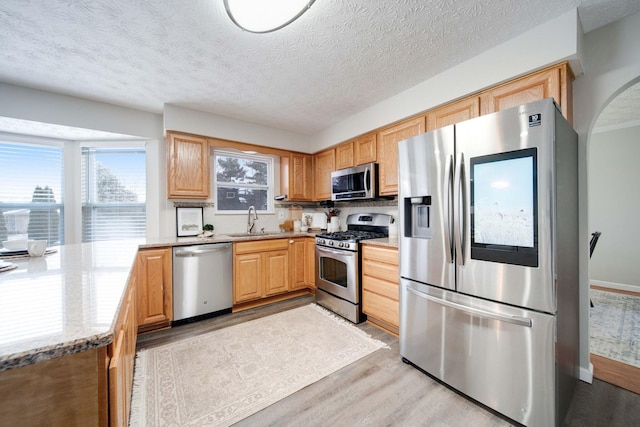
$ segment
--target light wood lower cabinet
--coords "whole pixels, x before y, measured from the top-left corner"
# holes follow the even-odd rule
[[[307,266],[306,255],[306,238],[295,238],[289,240],[289,250],[290,278],[291,278],[289,290],[295,290],[307,288],[307,277],[306,270]]]
[[[122,305],[119,317],[115,330],[114,341],[107,351],[110,358],[108,371],[109,379],[109,417],[111,426],[128,426],[133,382],[134,361],[136,352],[137,328],[136,305],[136,275],[131,275],[132,279]]]
[[[397,248],[367,245],[363,245],[362,258],[362,288],[363,310],[369,321],[395,334],[399,334],[399,287],[398,252]]]
[[[141,249],[138,253],[135,266],[137,282],[137,309],[138,331],[143,332],[169,326],[172,319],[172,248],[159,248],[157,249]]]
[[[275,239],[273,240],[262,240],[234,243],[233,247],[234,257],[233,281],[234,297],[233,304],[237,304],[259,299],[289,291],[289,239]]]
[[[128,423],[137,332],[135,314],[135,275],[131,275],[131,279],[125,291],[114,333],[114,341],[107,346],[93,348],[75,353],[0,372],[0,426],[101,426],[126,427]]]
[[[305,239],[305,281],[308,288],[312,289],[316,289],[315,282],[316,269],[315,246],[315,238],[311,237]]]

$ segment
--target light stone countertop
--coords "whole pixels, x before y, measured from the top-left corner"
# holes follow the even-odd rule
[[[16,264],[19,268],[0,273],[0,371],[27,365],[57,357],[107,345],[112,342],[115,323],[124,292],[140,241],[114,241],[56,246],[56,252],[40,257],[13,258],[4,260]]]
[[[399,247],[399,241],[397,237],[388,237],[384,238],[372,239],[363,240],[361,243],[364,245],[369,245],[384,246],[388,247],[397,248]]]
[[[180,246],[198,244],[316,236],[314,230],[307,232],[292,232],[246,235],[235,232],[233,236],[217,234],[210,238],[189,237],[97,242],[54,247],[55,252],[42,257],[4,258],[0,255],[0,259],[16,264],[18,268],[0,273],[0,372],[54,358],[107,345],[113,341],[115,323],[129,275],[138,249]]]

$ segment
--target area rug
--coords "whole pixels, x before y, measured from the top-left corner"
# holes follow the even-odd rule
[[[592,353],[640,368],[640,297],[618,293],[590,289],[590,296],[594,305],[591,309],[590,316],[590,349]]]
[[[373,339],[355,326],[314,304],[305,306],[236,325],[177,342],[138,352],[136,361],[130,426],[226,426],[241,420],[379,349],[385,347],[384,343]]]

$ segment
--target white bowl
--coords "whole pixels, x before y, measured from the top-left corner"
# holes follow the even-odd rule
[[[27,250],[27,240],[9,240],[7,241],[3,241],[2,243],[4,248],[8,250],[16,251],[21,250]]]

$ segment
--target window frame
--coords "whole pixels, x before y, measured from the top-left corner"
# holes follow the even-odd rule
[[[84,240],[84,232],[83,228],[84,222],[83,214],[85,209],[82,183],[84,178],[82,165],[83,163],[83,149],[94,149],[98,150],[105,149],[141,149],[144,151],[145,163],[145,199],[144,203],[135,203],[136,206],[144,204],[145,217],[144,238],[146,238],[148,226],[148,197],[147,193],[148,185],[147,181],[148,175],[148,154],[146,141],[134,140],[136,141],[122,140],[116,141],[83,141],[77,144],[78,154],[78,162],[74,167],[77,172],[79,179],[77,202],[75,208],[78,209],[79,221],[77,221],[79,226],[77,237],[79,243],[85,243],[89,242]],[[94,203],[90,204],[98,208],[108,206],[108,204]],[[129,204],[123,202],[123,206]]]
[[[59,242],[50,243],[56,246],[67,244],[67,235],[66,231],[68,222],[68,214],[70,206],[68,202],[68,179],[66,171],[68,154],[66,148],[65,141],[53,138],[49,138],[32,135],[25,135],[0,132],[0,140],[4,143],[37,147],[57,148],[61,150],[61,182],[60,193],[55,197],[58,201],[54,204],[48,205],[51,207],[57,207],[60,213],[59,224]],[[5,201],[4,206],[14,206],[14,209],[29,208],[35,202],[7,203]]]
[[[247,153],[239,150],[211,148],[211,177],[213,192],[212,196],[214,203],[214,211],[216,215],[231,215],[246,214],[248,210],[223,210],[219,209],[218,198],[218,188],[221,187],[237,186],[237,188],[256,189],[261,189],[263,188],[267,190],[267,209],[256,209],[259,214],[275,214],[275,205],[273,199],[275,192],[275,159],[272,155],[256,153]],[[216,169],[218,156],[225,157],[231,157],[246,160],[258,161],[267,163],[267,185],[218,182]]]

